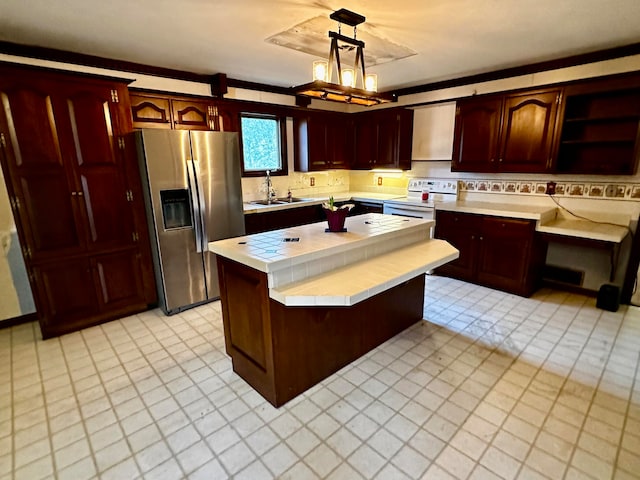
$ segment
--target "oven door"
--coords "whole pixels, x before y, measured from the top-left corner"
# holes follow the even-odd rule
[[[390,203],[385,202],[383,208],[383,213],[386,214],[394,215],[417,218],[432,220],[434,219],[434,208],[421,205],[408,204]]]

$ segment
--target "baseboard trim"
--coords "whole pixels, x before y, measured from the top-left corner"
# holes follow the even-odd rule
[[[38,316],[37,312],[19,316],[0,321],[0,329],[7,328],[35,321],[36,323],[38,320]]]

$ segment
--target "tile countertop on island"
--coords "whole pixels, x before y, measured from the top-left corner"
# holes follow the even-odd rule
[[[458,201],[437,205],[436,210],[485,215],[536,220],[536,230],[543,233],[565,237],[608,242],[615,244],[620,244],[628,234],[630,230],[631,216],[624,214],[607,214],[608,221],[598,221],[599,214],[595,212],[580,212],[585,218],[593,218],[594,222],[576,217],[558,207],[550,207],[546,206],[470,201]]]
[[[217,241],[209,243],[209,250],[217,254],[266,273],[270,297],[288,306],[313,305],[348,306],[366,299],[456,258],[459,252],[445,241],[429,239],[429,233],[434,221],[371,213],[347,218],[345,225],[347,232],[333,233],[325,232],[326,222],[317,223]]]
[[[356,191],[354,192],[341,192],[313,197],[303,197],[300,201],[289,203],[282,203],[267,205],[260,205],[249,202],[243,202],[244,214],[262,213],[266,212],[313,205],[318,205],[328,201],[330,196],[333,196],[335,201],[339,202],[350,201],[357,201],[382,202],[386,200],[402,197],[403,195],[368,192],[362,192]]]

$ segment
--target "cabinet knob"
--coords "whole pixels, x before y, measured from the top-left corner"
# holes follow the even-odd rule
[[[503,160],[501,157],[499,160],[499,163],[502,163],[503,161]]]
[[[80,192],[77,192],[78,196],[83,196],[83,192],[82,191],[78,191]]]
[[[77,192],[76,191],[72,191],[71,194],[73,196],[77,196]]]
[[[480,235],[479,240],[482,241],[483,239],[482,235],[481,237]]]
[[[491,163],[494,163],[495,161],[494,157],[493,159],[492,157],[490,160]]]

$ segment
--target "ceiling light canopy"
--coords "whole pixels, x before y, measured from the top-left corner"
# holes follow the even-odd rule
[[[313,62],[313,81],[293,88],[296,94],[300,96],[360,105],[369,106],[396,101],[395,95],[377,92],[377,76],[373,74],[366,74],[364,56],[365,43],[357,38],[357,26],[365,21],[365,17],[354,12],[341,8],[330,15],[331,19],[338,21],[338,32],[329,31],[328,35],[331,40],[328,60],[317,60]],[[340,56],[341,51],[346,52],[353,52],[355,56],[353,67],[343,67]],[[342,23],[353,27],[353,38],[343,35],[341,31]],[[334,72],[337,80],[333,84]]]

